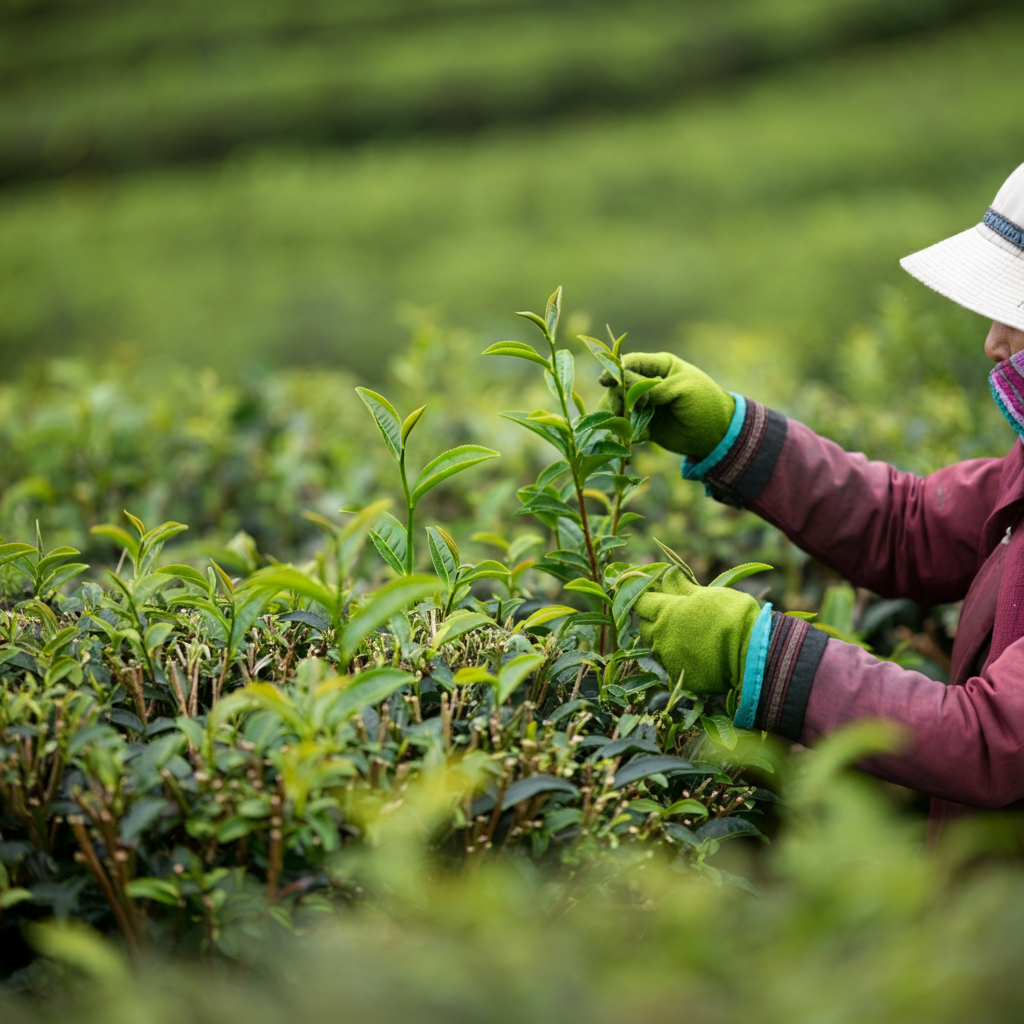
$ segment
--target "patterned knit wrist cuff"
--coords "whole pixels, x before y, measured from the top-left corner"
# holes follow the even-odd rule
[[[826,634],[812,627],[808,622],[790,615],[773,613],[773,625],[755,719],[756,726],[764,730],[774,732],[795,741],[800,737],[807,704],[817,669],[823,655],[828,639]]]
[[[694,464],[688,459],[684,461],[682,471],[684,478],[702,480],[707,495],[733,507],[742,507],[755,499],[767,483],[776,464],[785,439],[787,422],[784,416],[755,401],[736,396],[737,408],[728,433],[722,443],[701,463]],[[743,411],[742,423],[738,421],[741,407]]]

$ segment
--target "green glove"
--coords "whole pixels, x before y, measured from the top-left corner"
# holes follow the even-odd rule
[[[711,453],[727,432],[735,410],[735,399],[700,369],[669,353],[636,353],[628,353],[622,361],[626,370],[626,389],[644,378],[661,377],[663,382],[649,391],[640,401],[641,406],[647,403],[655,405],[656,410],[648,428],[649,438],[669,450],[701,460]],[[600,407],[621,416],[623,409],[623,390],[606,370],[599,382],[610,389]]]
[[[642,642],[653,650],[664,666],[673,686],[684,671],[683,688],[696,693],[723,693],[742,684],[746,657],[752,631],[761,609],[756,600],[748,594],[725,587],[704,587],[690,581],[679,568],[671,569],[639,599],[635,607],[640,621],[639,631]]]

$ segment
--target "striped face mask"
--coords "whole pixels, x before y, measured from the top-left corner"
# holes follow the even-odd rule
[[[1001,362],[990,372],[989,379],[990,387],[996,403],[1018,436],[1024,438],[1024,350]]]

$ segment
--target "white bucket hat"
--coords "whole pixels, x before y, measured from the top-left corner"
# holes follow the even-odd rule
[[[981,223],[902,259],[901,266],[924,284],[961,305],[988,318],[1024,331],[1024,163],[1008,177],[999,190]]]

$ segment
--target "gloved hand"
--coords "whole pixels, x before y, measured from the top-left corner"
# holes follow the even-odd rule
[[[662,383],[648,391],[638,405],[652,404],[657,408],[647,430],[649,438],[669,450],[701,460],[710,454],[727,432],[735,410],[735,399],[700,369],[669,353],[636,353],[627,353],[623,360],[627,389],[638,381],[653,377],[663,377]],[[623,388],[617,384],[609,371],[601,374],[600,383],[609,389],[600,406],[620,416],[623,411]]]
[[[672,568],[640,598],[635,606],[640,621],[639,631],[642,642],[653,650],[667,671],[672,686],[684,671],[683,688],[696,693],[723,693],[742,684],[745,660],[753,626],[760,612],[758,602],[748,594],[725,587],[704,587],[690,581],[679,568]]]

